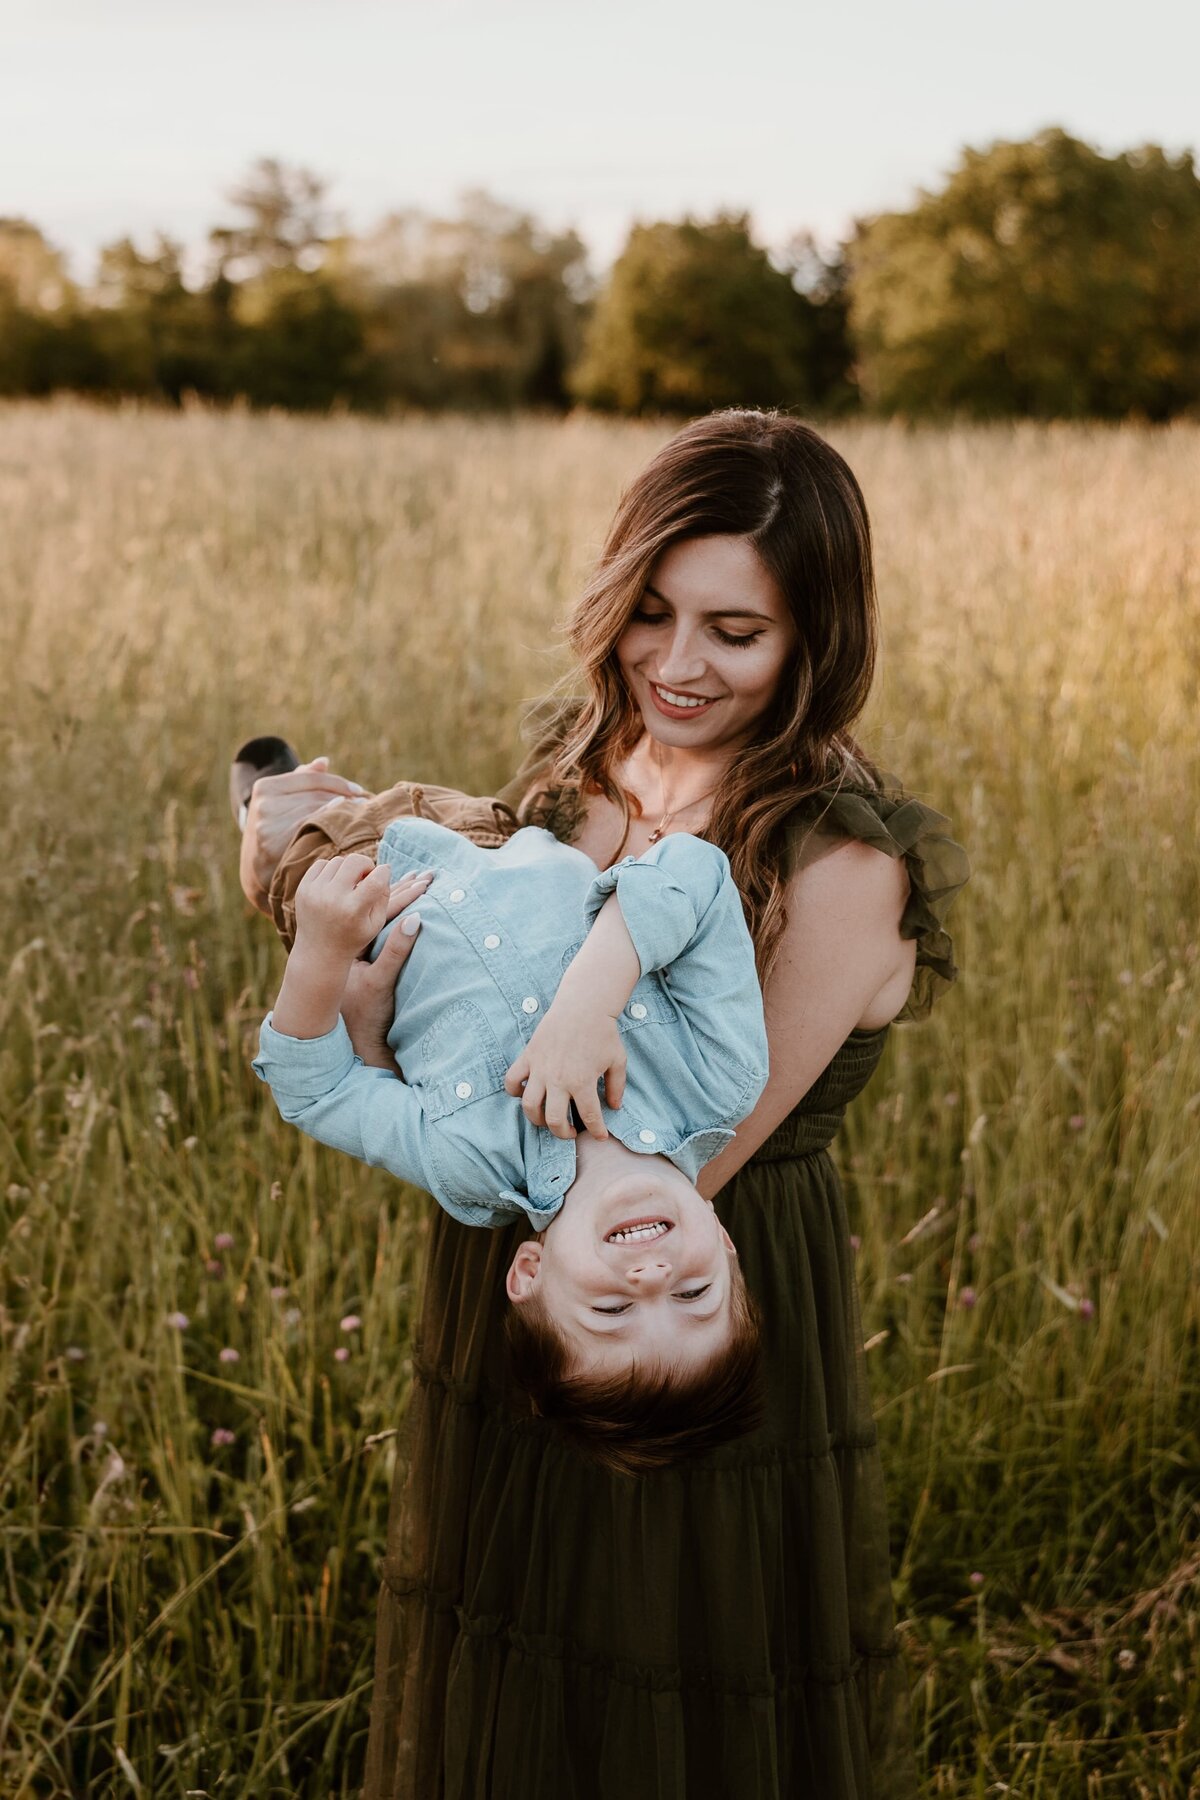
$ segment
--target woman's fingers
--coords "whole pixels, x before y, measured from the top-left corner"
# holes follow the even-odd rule
[[[378,980],[389,987],[394,984],[395,976],[410,954],[421,925],[420,914],[412,913],[402,918],[398,926],[388,933],[380,952],[372,967]]]
[[[388,896],[387,920],[391,920],[414,900],[426,891],[433,877],[431,872],[421,876],[404,876],[392,884]]]

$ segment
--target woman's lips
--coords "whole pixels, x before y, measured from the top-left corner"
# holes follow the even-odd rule
[[[713,699],[706,699],[700,705],[680,706],[666,700],[655,683],[651,680],[648,684],[651,697],[656,707],[663,715],[673,719],[687,719],[702,716],[717,702]]]

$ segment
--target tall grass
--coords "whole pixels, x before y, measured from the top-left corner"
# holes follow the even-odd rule
[[[425,1220],[417,1196],[286,1131],[248,1069],[248,1048],[281,966],[270,931],[241,901],[225,795],[227,756],[241,736],[275,728],[371,785],[408,773],[489,790],[513,768],[518,710],[565,666],[554,626],[599,544],[621,483],[666,433],[662,428],[581,420],[379,422],[88,410],[65,404],[0,410],[0,718],[7,824],[1,871],[0,1182],[5,1274],[0,1385],[0,1793],[30,1795],[352,1795],[361,1775],[377,1577]],[[929,1795],[1168,1799],[1198,1791],[1198,1629],[1199,859],[1200,430],[994,429],[920,431],[860,424],[835,433],[867,489],[879,545],[886,656],[863,738],[913,792],[949,813],[975,867],[952,921],[963,978],[924,1027],[899,1030],[840,1138],[892,1512],[897,1602],[914,1677],[914,1719]]]

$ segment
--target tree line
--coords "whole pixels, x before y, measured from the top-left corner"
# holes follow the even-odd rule
[[[862,407],[885,414],[1165,419],[1200,408],[1200,183],[1192,157],[1149,146],[1109,156],[1055,128],[1026,141],[967,150],[939,190],[921,193],[910,208],[865,219],[829,254],[803,231],[773,251],[756,241],[747,214],[636,224],[603,282],[592,276],[584,242],[478,190],[465,194],[453,219],[410,207],[358,237],[335,228],[323,183],[309,172],[264,158],[229,197],[231,219],[210,231],[202,270],[166,235],[141,250],[129,238],[105,247],[90,285],[72,283],[62,257],[31,221],[0,218],[0,395],[80,392],[180,402],[189,395],[292,408],[568,408],[576,403],[631,414],[697,412],[728,404],[774,405],[830,413]]]

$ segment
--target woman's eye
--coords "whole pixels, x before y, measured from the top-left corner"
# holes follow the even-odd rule
[[[755,642],[761,634],[756,632],[748,635],[740,636],[729,633],[714,627],[715,634],[720,641],[728,645],[739,647],[747,647]]]
[[[628,1311],[632,1303],[627,1303],[611,1307],[593,1306],[591,1310],[610,1316],[618,1316]]]
[[[677,1297],[683,1300],[693,1300],[701,1297],[708,1292],[712,1284],[709,1282],[700,1287],[694,1289],[682,1291]]]
[[[733,634],[713,626],[714,634],[721,643],[734,647],[747,647],[754,643],[761,635],[760,631],[745,635]],[[658,625],[667,621],[671,615],[665,613],[651,614],[640,608],[631,615],[635,621],[648,625]]]
[[[639,608],[633,612],[632,617],[639,622],[652,625],[664,622],[670,616],[664,613],[656,615],[649,614],[643,609]]]

